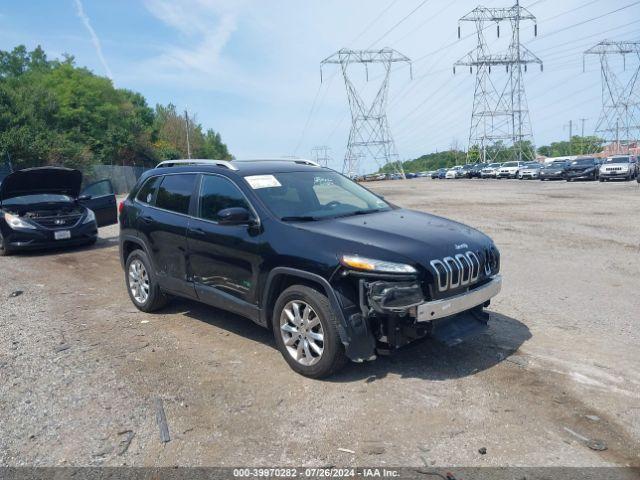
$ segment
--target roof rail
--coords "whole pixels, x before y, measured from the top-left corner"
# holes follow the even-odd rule
[[[159,163],[155,168],[160,168],[176,166],[193,165],[208,165],[224,167],[231,170],[239,170],[232,162],[223,160],[201,159],[180,159],[178,160],[166,160]]]
[[[307,165],[320,167],[320,165],[314,161],[302,158],[291,158],[287,157],[281,158],[283,157],[277,158],[252,159],[236,159],[235,162],[246,162],[277,161],[290,162]]]

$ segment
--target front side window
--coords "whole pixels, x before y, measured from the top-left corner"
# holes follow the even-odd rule
[[[136,199],[139,201],[150,205],[154,205],[157,188],[162,178],[161,176],[156,176],[147,180],[137,194]]]
[[[372,213],[382,210],[390,210],[391,206],[380,198],[354,182],[335,172],[330,171],[304,172],[295,172],[275,173],[271,175],[265,175],[244,177],[249,185],[272,212],[278,217],[284,220],[314,220],[326,218]]]
[[[97,197],[115,194],[112,184],[110,180],[106,179],[94,183],[86,187],[82,192],[83,195],[88,195],[93,197]]]
[[[235,184],[225,178],[214,175],[203,175],[200,190],[198,216],[203,219],[219,222],[219,211],[229,208],[240,207],[249,210],[249,206],[244,196]]]
[[[177,174],[175,175],[168,175],[163,178],[157,193],[156,203],[156,207],[182,214],[187,214],[189,210],[189,205],[195,182],[196,174]]]

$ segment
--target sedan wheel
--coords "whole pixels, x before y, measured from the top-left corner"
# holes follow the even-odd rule
[[[280,332],[285,346],[290,356],[297,362],[305,366],[310,366],[315,364],[320,361],[324,350],[324,332],[318,315],[310,305],[300,300],[295,300],[287,303],[283,309],[280,318]]]

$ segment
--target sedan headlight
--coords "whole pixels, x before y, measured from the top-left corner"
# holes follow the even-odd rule
[[[93,210],[87,208],[87,211],[86,216],[83,222],[83,224],[91,223],[96,221],[95,212],[94,214]]]
[[[37,229],[33,224],[27,222],[18,216],[8,213],[4,213],[4,218],[9,227],[13,229]]]
[[[359,270],[381,273],[396,273],[413,274],[417,272],[415,268],[410,265],[373,259],[363,257],[356,255],[343,255],[340,260],[341,264],[345,266]]]

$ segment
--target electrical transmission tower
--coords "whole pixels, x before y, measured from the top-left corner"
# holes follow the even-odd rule
[[[380,50],[354,50],[342,49],[325,59],[321,63],[321,82],[323,67],[328,64],[340,65],[345,82],[352,121],[343,167],[343,173],[352,176],[360,172],[360,163],[363,158],[372,157],[380,167],[387,164],[392,164],[394,171],[404,174],[390,131],[386,111],[391,65],[398,62],[406,62],[411,68],[411,59],[390,48],[385,48]],[[380,86],[374,99],[370,104],[366,104],[351,78],[348,66],[352,64],[364,64],[367,81],[368,77],[369,64],[381,64],[384,69]]]
[[[598,55],[600,59],[602,80],[602,110],[595,130],[596,134],[610,142],[613,149],[612,153],[628,153],[631,146],[637,143],[640,138],[640,83],[639,78],[640,72],[640,42],[617,41],[617,42],[605,40],[585,51],[585,55]],[[621,74],[611,64],[611,60],[616,56],[622,56],[623,68],[626,72],[626,55],[631,55],[639,61],[627,78],[623,79]]]
[[[454,75],[457,66],[468,66],[472,74],[475,66],[476,73],[474,98],[469,139],[469,151],[478,148],[482,162],[494,162],[501,150],[511,149],[516,160],[534,160],[535,151],[523,81],[523,69],[526,73],[528,64],[539,64],[542,71],[542,61],[520,42],[520,21],[530,21],[534,22],[534,34],[537,35],[536,18],[516,0],[516,5],[506,8],[488,8],[480,6],[461,18],[459,22],[475,22],[478,46],[454,64]],[[497,36],[500,37],[500,22],[509,22],[511,27],[511,38],[506,51],[499,53],[491,53],[484,32],[489,22],[496,22]],[[504,65],[506,72],[506,76],[498,80],[491,70]],[[458,38],[462,28],[458,25]]]
[[[331,159],[329,152],[330,151],[330,147],[322,145],[324,146],[316,146],[312,148],[311,153],[312,158],[315,162],[324,167],[327,167]]]

